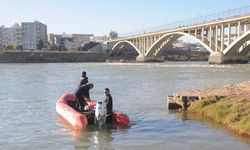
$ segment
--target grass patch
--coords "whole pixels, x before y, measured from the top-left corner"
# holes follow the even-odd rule
[[[245,135],[250,136],[250,101],[243,99],[244,98],[229,97],[223,98],[225,97],[210,96],[198,101],[189,107],[189,110],[193,112],[198,114],[203,115],[212,119],[215,121],[224,125],[238,133],[241,134]]]

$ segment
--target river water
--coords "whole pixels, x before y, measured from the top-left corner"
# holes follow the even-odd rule
[[[217,66],[209,65],[205,62],[183,62],[179,63],[166,63],[134,64],[79,63],[56,63],[34,64],[0,64],[0,142],[0,150],[11,150],[18,149],[22,150],[33,149],[37,150],[41,149],[52,150],[58,149],[62,150],[105,149],[114,149],[145,150],[149,149],[182,150],[226,150],[230,149],[235,150],[250,150],[250,144],[249,139],[238,136],[218,125],[187,113],[177,113],[169,112],[166,107],[166,97],[176,92],[200,88],[207,88],[220,86],[250,79],[250,64],[240,65],[219,65]],[[109,87],[114,100],[114,109],[128,114],[132,120],[132,124],[130,128],[114,127],[107,127],[103,129],[99,129],[92,126],[82,130],[74,130],[63,120],[57,116],[55,109],[55,104],[58,98],[64,93],[72,93],[76,87],[76,82],[83,70],[87,71],[88,80],[94,83],[95,87],[90,92],[92,98],[100,101],[104,99],[103,90],[105,87]]]

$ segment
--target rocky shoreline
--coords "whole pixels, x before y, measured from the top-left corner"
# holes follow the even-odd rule
[[[206,117],[210,118],[216,122],[222,124],[237,133],[243,135],[250,137],[250,81],[247,81],[239,83],[225,86],[221,87],[199,90],[194,90],[187,92],[180,92],[168,97],[168,105],[169,109],[173,109],[184,110]]]

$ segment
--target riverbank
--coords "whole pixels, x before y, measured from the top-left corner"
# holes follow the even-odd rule
[[[170,48],[162,52],[161,57],[165,61],[208,61],[209,55],[210,53],[207,51],[197,51],[185,50],[178,48]],[[129,49],[127,49],[123,51],[123,52],[116,55],[112,55],[107,61],[107,62],[124,63],[131,63],[136,62],[136,58],[139,56],[137,52],[136,51],[132,51]]]
[[[13,51],[7,51],[3,52],[0,52],[0,63],[40,63],[59,62],[105,62],[109,55],[108,53],[92,52],[88,52],[82,51],[84,52],[79,51],[75,52],[69,51],[31,51],[27,52]]]
[[[250,81],[246,81],[237,84],[227,85],[223,87],[214,88],[202,90],[195,90],[188,92],[177,93],[172,97],[170,97],[169,105],[171,110],[173,104],[179,105],[183,108],[185,107],[186,110],[199,115],[210,118],[216,122],[222,124],[237,133],[243,135],[250,137]]]

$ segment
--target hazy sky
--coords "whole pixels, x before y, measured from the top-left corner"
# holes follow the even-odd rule
[[[124,33],[165,24],[209,14],[235,8],[241,7],[246,5],[250,5],[250,0],[0,0],[1,2],[0,16],[1,24],[7,26],[12,26],[16,21],[17,23],[24,22],[30,22],[37,20],[47,25],[48,33],[60,33],[64,32],[69,33],[93,33],[96,35],[103,35],[108,34],[112,29],[120,33]]]

